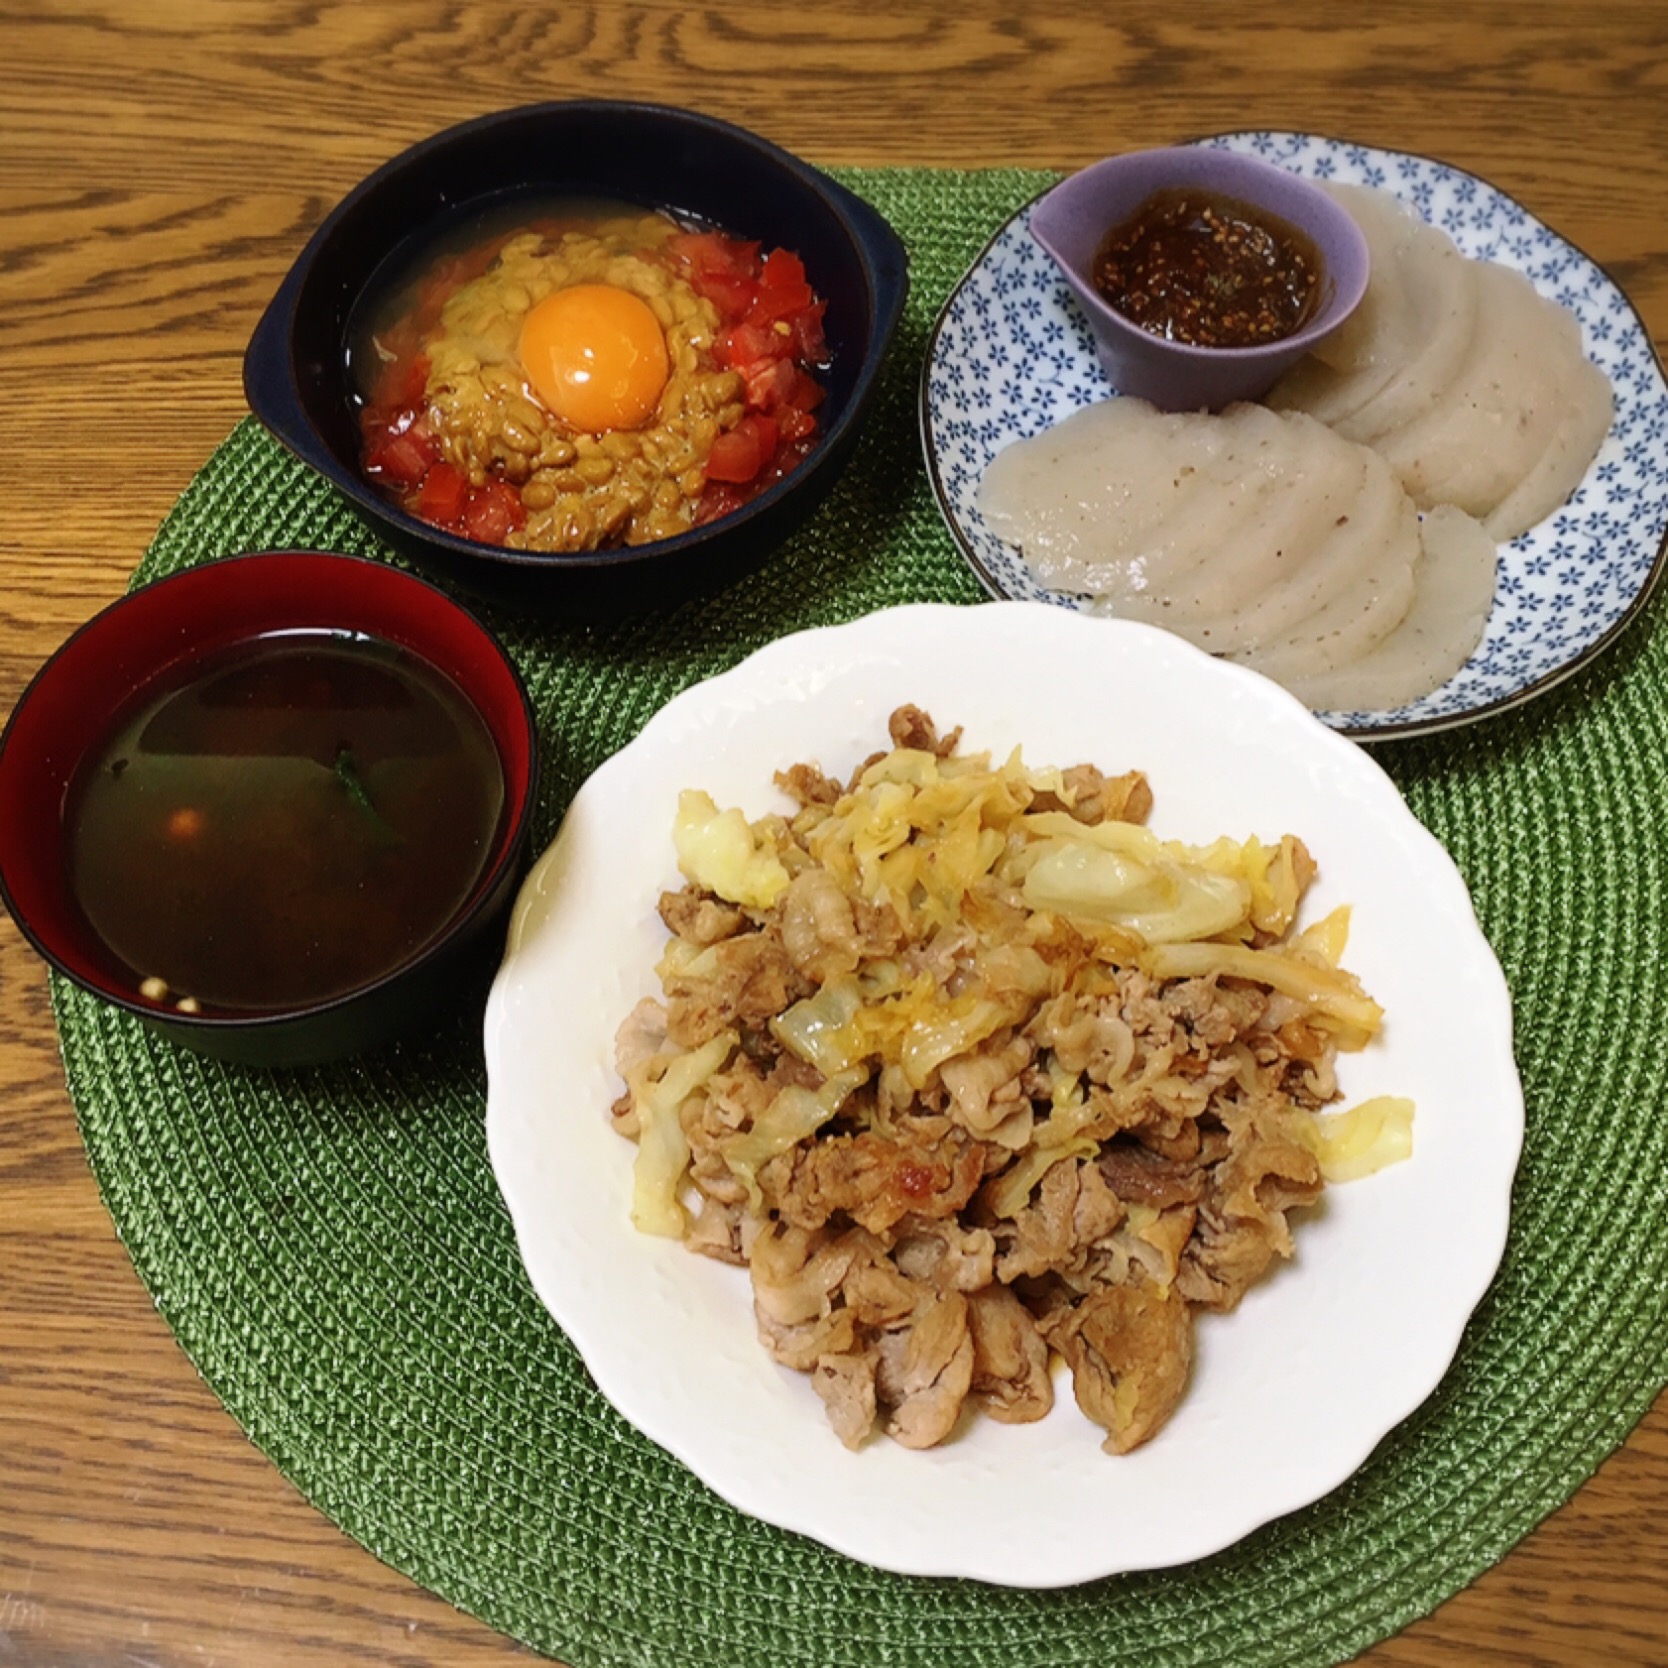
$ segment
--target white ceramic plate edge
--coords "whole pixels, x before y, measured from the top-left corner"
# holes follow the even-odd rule
[[[590,780],[517,901],[509,948],[486,1014],[489,1150],[534,1289],[578,1348],[600,1389],[624,1416],[738,1508],[886,1569],[1046,1588],[1210,1554],[1341,1483],[1440,1380],[1504,1247],[1522,1125],[1507,990],[1452,863],[1373,762],[1270,684],[1143,625],[1095,620],[1028,602],[963,609],[921,604],[773,643],[733,670],[677,697]],[[1069,1400],[1039,1427],[1003,1427],[985,1419],[945,1448],[915,1455],[878,1439],[854,1456],[837,1444],[804,1377],[772,1365],[754,1338],[746,1275],[634,1233],[625,1219],[632,1148],[605,1126],[612,1029],[639,993],[663,932],[651,915],[660,884],[676,885],[668,826],[642,832],[665,853],[653,876],[636,876],[620,848],[619,815],[647,797],[698,784],[757,815],[769,795],[735,790],[757,773],[748,745],[712,745],[746,727],[780,720],[809,744],[773,758],[813,756],[829,699],[865,689],[840,722],[881,746],[886,712],[899,699],[952,695],[960,675],[973,716],[941,701],[943,722],[968,722],[972,748],[1004,706],[1014,727],[1041,730],[1024,689],[992,693],[988,669],[1020,645],[1035,676],[1098,654],[1158,681],[1202,691],[1248,748],[1272,731],[1274,754],[1296,737],[1295,775],[1322,782],[1336,814],[1376,829],[1419,881],[1421,906],[1447,935],[1435,981],[1473,1013],[1471,1073],[1487,1107],[1487,1129],[1444,1129],[1437,1084],[1417,1094],[1425,1113],[1415,1162],[1337,1193],[1321,1219],[1299,1229],[1297,1262],[1251,1294],[1234,1317],[1202,1317],[1197,1379],[1170,1427],[1138,1454],[1112,1460]],[[1407,1207],[1409,1182],[1419,1182],[1420,1206],[1465,1222],[1434,1293],[1421,1299],[1415,1348],[1383,1351],[1353,1402],[1288,1465],[1250,1477],[1222,1463],[1237,1437],[1215,1390],[1264,1325],[1301,1354],[1316,1348],[1289,1317],[1327,1271],[1327,1245],[1350,1246],[1380,1214]],[[552,971],[572,999],[611,1017],[581,1067],[556,1050],[556,1069],[592,1079],[577,1099],[540,1080],[551,1030],[538,981]],[[555,953],[595,905],[599,876],[619,867],[638,895],[614,900],[622,966]],[[1196,839],[1229,829],[1179,826],[1157,769],[1158,829]],[[1203,1467],[1219,1478],[1204,1511],[1178,1480]],[[705,1411],[743,1398],[738,1427],[718,1434]],[[1457,1134],[1479,1163],[1453,1170],[1442,1150]],[[1032,762],[1071,762],[1043,740],[1026,740]],[[981,1500],[1008,1526],[998,1537],[976,1527]],[[1409,1084],[1377,1083],[1367,1060],[1350,1095]],[[1324,1349],[1303,1369],[1323,1385],[1335,1351]],[[1324,1298],[1349,1326],[1353,1296],[1326,1289]],[[1387,1003],[1393,1028],[1409,1021],[1407,996]],[[1116,769],[1126,762],[1094,747],[1074,752]],[[650,1316],[649,1335],[633,1335],[633,1307]],[[1382,1335],[1384,1294],[1373,1293],[1374,1332]],[[577,1183],[563,1161],[595,1163]],[[1107,723],[1078,715],[1091,734]],[[560,1115],[570,1135],[552,1139]]]

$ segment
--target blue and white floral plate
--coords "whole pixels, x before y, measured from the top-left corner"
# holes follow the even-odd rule
[[[1446,685],[1417,702],[1393,710],[1321,714],[1332,727],[1368,740],[1418,734],[1469,722],[1514,706],[1553,686],[1601,653],[1644,605],[1668,557],[1668,383],[1642,322],[1623,292],[1598,266],[1500,190],[1467,172],[1429,159],[1300,134],[1247,132],[1201,141],[1265,158],[1302,176],[1362,183],[1392,191],[1446,231],[1465,254],[1513,266],[1576,315],[1587,353],[1613,381],[1616,418],[1582,484],[1559,511],[1502,549],[1495,604],[1482,641],[1472,658]],[[996,597],[1043,601],[1082,611],[1085,599],[1042,587],[1014,549],[992,534],[975,506],[979,479],[996,452],[1115,392],[1099,367],[1087,324],[1062,278],[1028,233],[1029,204],[999,230],[952,294],[935,323],[922,379],[921,422],[929,477],[949,529],[978,578]]]

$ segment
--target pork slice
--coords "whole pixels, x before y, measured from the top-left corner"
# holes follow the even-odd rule
[[[701,975],[679,975],[667,980],[668,1031],[672,1041],[685,1049],[696,1049],[726,1028],[760,1027],[794,1001],[810,993],[811,987],[794,969],[779,938],[769,932],[752,932],[725,938],[703,953],[703,962],[709,957],[711,971]]]
[[[1074,1307],[1056,1312],[1041,1323],[1046,1341],[1064,1356],[1073,1374],[1074,1396],[1085,1415],[1108,1431],[1104,1450],[1123,1455],[1152,1437],[1170,1417],[1185,1390],[1192,1359],[1191,1320],[1187,1303],[1174,1291],[1166,1293],[1141,1283],[1097,1288]]]
[[[1106,1145],[1096,1163],[1097,1173],[1123,1205],[1139,1204],[1162,1210],[1176,1204],[1196,1204],[1204,1195],[1206,1179],[1197,1162],[1178,1162],[1162,1157],[1140,1145],[1120,1140]]]
[[[841,782],[827,776],[813,764],[800,762],[774,774],[775,785],[796,801],[802,808],[834,806],[845,792]]]
[[[791,1326],[830,1312],[833,1295],[864,1248],[863,1240],[852,1232],[837,1237],[826,1231],[810,1231],[778,1222],[754,1238],[749,1258],[756,1313],[776,1323]]]
[[[1033,1422],[1044,1417],[1053,1407],[1053,1387],[1049,1369],[1049,1352],[1029,1312],[1011,1290],[997,1285],[969,1294],[969,1327],[974,1349],[970,1392],[981,1408],[999,1421],[1013,1423]]]
[[[938,1218],[952,1216],[968,1202],[984,1175],[984,1149],[957,1132],[934,1148],[892,1141],[873,1131],[827,1137],[793,1150],[790,1167],[779,1163],[759,1178],[767,1200],[787,1220],[808,1227],[819,1226],[841,1212],[873,1233],[885,1234],[909,1213]]]
[[[930,714],[913,704],[904,704],[893,710],[888,719],[888,732],[894,748],[928,752],[941,759],[953,754],[962,734],[959,725],[942,739]]]
[[[906,1448],[926,1448],[943,1441],[953,1430],[971,1384],[975,1348],[968,1327],[968,1301],[961,1293],[927,1292],[906,1325],[879,1336],[876,1375],[876,1400],[885,1431]]]
[[[1257,1220],[1230,1220],[1209,1206],[1199,1212],[1190,1241],[1180,1255],[1175,1288],[1187,1301],[1217,1312],[1230,1312],[1252,1285],[1266,1272],[1276,1254],[1267,1226]]]
[[[876,1419],[876,1352],[872,1347],[858,1352],[820,1356],[812,1369],[813,1388],[824,1403],[830,1424],[847,1449],[857,1450],[872,1430]]]
[[[1028,1111],[1028,1105],[1018,1093],[1019,1079],[1034,1058],[1034,1045],[1021,1034],[1000,1033],[973,1051],[946,1061],[940,1068],[940,1078],[950,1097],[949,1114],[976,1136],[998,1139],[997,1130],[1018,1110]],[[1004,1139],[1003,1145],[1022,1145],[1031,1135],[1027,1119],[1017,1141]]]
[[[713,944],[740,931],[747,921],[741,909],[697,889],[686,887],[678,891],[666,891],[661,894],[658,911],[663,922],[673,934],[702,946]]]
[[[782,946],[795,971],[818,985],[856,970],[862,955],[852,904],[835,878],[820,866],[810,866],[792,878],[778,905]]]
[[[837,1308],[824,1315],[793,1324],[780,1323],[756,1310],[757,1334],[773,1361],[797,1371],[811,1372],[818,1361],[829,1355],[852,1352],[858,1344],[855,1320],[849,1311]]]
[[[890,1253],[898,1268],[908,1279],[942,1290],[956,1290],[970,1294],[990,1285],[994,1278],[995,1239],[987,1228],[965,1228],[952,1220],[907,1216],[900,1224]]]
[[[1007,1285],[1023,1277],[1044,1275],[1070,1265],[1078,1248],[1075,1226],[1075,1214],[1079,1192],[1078,1166],[1074,1161],[1062,1160],[1046,1172],[1036,1189],[1035,1198],[995,1231],[1001,1250],[996,1267],[998,1278]]]
[[[1044,789],[1037,794],[1030,807],[1033,812],[1064,811],[1080,822],[1093,825],[1106,821],[1145,822],[1150,815],[1153,801],[1150,786],[1144,773],[1137,769],[1108,778],[1093,764],[1083,763],[1069,767],[1061,772],[1062,793]]]

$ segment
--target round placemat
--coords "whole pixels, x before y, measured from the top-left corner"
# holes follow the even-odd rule
[[[1668,1060],[1663,948],[1665,853],[1657,817],[1668,796],[1668,641],[1661,598],[1597,666],[1516,714],[1378,754],[1464,873],[1513,991],[1529,1122],[1507,1255],[1444,1383],[1347,1484],[1197,1565],[1039,1593],[886,1575],[737,1514],[614,1414],[526,1283],[486,1156],[479,1004],[430,1034],[340,1067],[269,1073],[203,1061],[62,982],[52,987],[69,1086],[96,1177],[140,1276],[192,1360],[256,1445],[326,1514],[379,1557],[478,1618],[578,1668],[1061,1668],[1339,1663],[1433,1607],[1492,1563],[1580,1485],[1668,1383]],[[880,399],[849,471],[813,521],[766,569],[716,596],[620,625],[534,623],[487,612],[525,673],[542,728],[541,842],[580,781],[677,690],[785,632],[916,599],[976,604],[981,594],[938,521],[919,460],[915,386],[931,318],[991,230],[1054,176],[1034,172],[839,171],[895,223],[912,253],[913,294]],[[249,421],[216,452],[160,530],[135,579],[240,550],[285,545],[389,555],[339,500]]]

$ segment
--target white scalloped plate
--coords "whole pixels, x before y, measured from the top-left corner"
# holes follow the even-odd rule
[[[1482,641],[1471,659],[1442,689],[1399,709],[1323,715],[1331,726],[1369,740],[1440,730],[1508,709],[1556,685],[1602,652],[1642,608],[1668,559],[1668,383],[1643,324],[1624,293],[1596,264],[1498,189],[1469,173],[1430,159],[1301,134],[1253,132],[1219,136],[1204,143],[1253,154],[1302,176],[1367,184],[1391,191],[1447,232],[1466,255],[1512,265],[1577,316],[1587,353],[1611,378],[1617,410],[1612,429],[1585,477],[1562,508],[1501,550],[1496,601]],[[921,423],[927,468],[940,509],[962,555],[992,595],[1082,609],[1086,599],[1042,587],[1015,550],[987,528],[975,504],[979,481],[996,451],[1116,392],[1098,365],[1086,320],[1054,266],[1029,235],[1029,204],[1000,229],[947,300],[932,333],[921,386]]]
[[[522,891],[485,1022],[489,1151],[532,1284],[623,1416],[741,1510],[888,1570],[1044,1588],[1202,1557],[1336,1487],[1438,1384],[1502,1254],[1523,1123],[1506,986],[1455,867],[1375,763],[1266,679],[1216,661],[1157,629],[1024,602],[962,608],[916,605],[776,641],[731,671],[678,695],[586,783]],[[1415,1157],[1372,1178],[1335,1189],[1299,1229],[1297,1259],[1253,1290],[1233,1315],[1200,1317],[1195,1371],[1181,1407],[1155,1440],[1127,1458],[1107,1457],[1064,1382],[1053,1414],[1030,1427],[975,1420],[943,1448],[914,1453],[878,1437],[854,1454],[839,1444],[807,1377],[773,1364],[755,1338],[747,1274],[633,1230],[628,1217],[634,1147],[610,1128],[613,1034],[630,1007],[658,989],[653,969],[667,936],[654,911],[660,890],[679,885],[670,832],[679,789],[697,785],[753,816],[787,807],[771,784],[774,771],[805,758],[842,777],[884,741],[887,713],[907,700],[966,730],[965,748],[1005,753],[1021,743],[1030,762],[1144,768],[1156,792],[1155,829],[1185,839],[1299,832],[1320,861],[1313,914],[1350,900],[1355,922],[1347,959],[1389,1014],[1382,1039],[1342,1063],[1348,1096],[1394,1091],[1417,1100]]]

